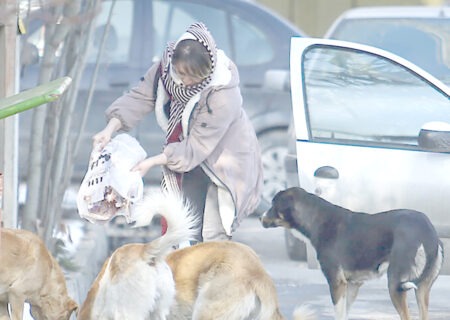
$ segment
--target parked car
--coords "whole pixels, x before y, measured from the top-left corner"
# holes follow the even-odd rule
[[[361,7],[348,10],[338,17],[325,34],[325,38],[349,41],[368,45],[386,50],[401,56],[427,71],[446,84],[450,84],[450,7],[400,6],[390,6],[388,7]],[[288,186],[298,185],[297,155],[294,131],[294,123],[291,122],[287,153],[285,160],[286,181]],[[306,259],[305,245],[290,232],[286,231],[285,235],[288,254],[293,260]],[[340,195],[345,191],[339,188],[335,191]],[[384,99],[390,99],[387,91]]]
[[[325,34],[325,38],[349,41],[365,44],[387,50],[409,60],[430,73],[442,81],[450,84],[450,6],[389,6],[385,7],[361,7],[348,10],[337,18]]]
[[[391,53],[377,48],[350,42],[326,39],[293,38],[291,45],[291,60],[290,75],[294,125],[297,166],[297,185],[333,203],[355,211],[372,213],[397,208],[407,208],[419,210],[428,215],[447,248],[450,238],[450,221],[447,209],[450,205],[450,179],[446,173],[450,168],[450,87],[409,61]],[[450,263],[446,262],[444,268],[445,272],[450,272]],[[311,248],[307,247],[308,260],[313,256],[308,253]]]
[[[218,47],[224,50],[237,65],[240,73],[240,85],[244,101],[244,106],[256,130],[262,150],[265,178],[264,199],[271,199],[274,191],[285,186],[285,181],[280,179],[286,147],[287,128],[291,117],[291,105],[289,92],[277,92],[263,87],[263,80],[267,71],[274,69],[288,70],[289,43],[292,36],[303,36],[303,32],[279,16],[254,2],[242,0],[118,0],[115,5],[106,44],[106,50],[102,58],[94,96],[86,127],[75,163],[72,181],[80,181],[85,174],[92,144],[91,139],[93,134],[105,126],[104,110],[111,102],[139,81],[141,77],[152,63],[158,60],[167,42],[176,40],[192,22],[201,21],[205,23],[215,37]],[[102,4],[102,10],[97,18],[92,47],[88,57],[83,79],[80,84],[76,110],[81,110],[85,105],[102,35],[104,31],[112,1],[104,0]],[[149,154],[158,153],[163,143],[164,137],[153,116],[148,116],[132,133],[138,139]],[[26,89],[36,84],[38,63],[24,67],[21,88]],[[28,49],[30,45],[39,46],[43,34],[39,28],[34,28],[26,37]],[[156,168],[147,175],[146,185],[160,181],[160,171]],[[22,154],[26,154],[28,133],[21,130],[20,145]],[[29,128],[29,115],[21,118],[21,128]],[[21,171],[25,175],[25,161],[20,165]]]

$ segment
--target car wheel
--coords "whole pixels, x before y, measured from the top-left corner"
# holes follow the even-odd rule
[[[286,229],[285,230],[285,243],[287,251],[287,253],[290,259],[296,261],[306,261],[307,259],[306,244],[302,241],[297,238],[292,234],[290,230]]]
[[[259,206],[266,209],[270,206],[272,199],[278,192],[286,188],[286,176],[284,166],[284,159],[287,154],[287,130],[283,129],[279,129],[266,132],[258,136],[259,143],[260,143],[262,158],[264,182],[262,197],[262,205]]]

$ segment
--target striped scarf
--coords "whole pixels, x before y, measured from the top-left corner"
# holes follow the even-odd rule
[[[169,43],[164,52],[161,61],[161,80],[170,98],[170,104],[168,126],[166,137],[166,144],[182,141],[183,137],[181,122],[183,113],[186,105],[191,99],[207,87],[210,82],[216,63],[216,59],[217,51],[215,42],[211,34],[203,23],[194,23],[187,29],[186,33],[181,36],[177,43]],[[171,59],[175,47],[178,42],[186,39],[190,39],[198,41],[204,46],[210,54],[212,65],[211,74],[200,83],[190,86],[186,86],[175,80],[171,68]],[[163,165],[163,170],[162,189],[169,190],[177,192],[181,192],[182,173],[177,173],[172,171]]]

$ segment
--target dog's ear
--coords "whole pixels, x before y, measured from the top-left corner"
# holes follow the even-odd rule
[[[285,215],[284,211],[277,211],[277,213],[280,219],[285,220],[286,220],[286,213]]]
[[[278,204],[278,209],[280,212],[284,212],[294,207],[295,203],[295,195],[293,191],[294,190],[289,189],[288,190],[282,191],[279,198],[277,202]]]
[[[290,222],[292,218],[292,210],[294,210],[295,206],[295,200],[296,196],[295,191],[296,190],[288,189],[287,190],[280,192],[278,199],[277,197],[276,206],[276,210],[278,217],[284,221],[289,222]]]

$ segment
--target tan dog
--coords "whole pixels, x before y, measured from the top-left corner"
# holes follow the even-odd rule
[[[192,217],[190,207],[179,197],[164,193],[154,193],[146,198],[133,215],[136,220],[136,226],[148,225],[154,216],[158,214],[163,216],[167,220],[168,228],[166,234],[148,243],[138,244],[127,244],[117,249],[105,262],[101,271],[92,285],[78,315],[78,320],[141,320],[148,319],[157,320],[166,319],[170,308],[174,301],[175,287],[171,271],[165,260],[168,253],[179,243],[193,239],[195,232],[193,228],[195,221]]]
[[[167,258],[167,262],[171,268],[176,286],[176,302],[172,307],[169,319],[218,320],[242,320],[246,319],[275,320],[284,319],[279,310],[278,299],[275,285],[265,270],[257,254],[249,247],[240,243],[229,241],[219,241],[217,242],[207,242],[174,251]],[[297,309],[294,315],[295,320],[315,318],[312,312],[303,307]]]
[[[41,239],[36,235],[26,230],[1,228],[0,233],[0,314],[0,319],[10,319],[8,313],[8,302],[11,309],[11,320],[22,320],[25,301],[31,305],[31,315],[38,320],[64,320],[69,319],[71,315],[77,308],[77,304],[68,295],[64,275],[57,262],[47,249]]]

